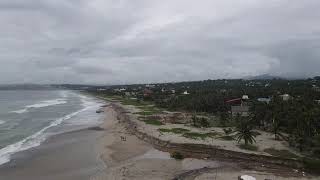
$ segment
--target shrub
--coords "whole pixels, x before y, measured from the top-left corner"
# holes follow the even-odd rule
[[[152,119],[147,119],[149,120],[144,120],[144,121],[146,124],[160,126],[164,124],[158,120]]]
[[[315,157],[320,158],[320,148],[314,148],[316,149],[312,149],[314,150],[312,151],[314,156],[317,156]]]
[[[306,169],[312,170],[316,172],[319,172],[320,170],[320,160],[318,159],[304,158],[303,161],[304,165]]]
[[[201,118],[200,121],[200,126],[203,127],[209,127],[210,125],[209,121],[205,118]]]
[[[184,157],[180,152],[174,152],[170,154],[171,158],[173,158],[177,160],[181,160],[185,158]]]
[[[233,129],[232,131],[232,128],[224,128],[223,130],[226,135],[230,135],[228,134],[232,133]]]

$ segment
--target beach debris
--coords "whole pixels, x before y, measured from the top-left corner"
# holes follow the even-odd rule
[[[243,176],[239,176],[238,179],[239,180],[255,180],[257,179],[253,177],[248,175],[241,175]]]
[[[120,136],[121,140],[122,141],[126,141],[126,137],[124,136]]]
[[[88,130],[101,131],[106,130],[104,128],[97,126],[93,127],[89,127]]]
[[[96,113],[100,113],[105,112],[101,109],[100,109],[96,111]]]

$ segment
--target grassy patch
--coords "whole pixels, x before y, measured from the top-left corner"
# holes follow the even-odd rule
[[[190,132],[186,132],[188,133],[184,133],[183,136],[187,138],[194,139],[201,139],[203,140],[207,138],[212,138],[218,135],[218,133],[212,132],[208,133],[204,133]]]
[[[164,125],[163,123],[158,120],[154,119],[147,119],[149,120],[144,120],[144,121],[146,124],[159,126]]]
[[[190,131],[191,130],[181,128],[177,128],[167,129],[162,128],[158,129],[160,132],[167,133],[182,134]]]
[[[149,111],[144,111],[140,112],[133,113],[135,114],[143,116],[150,116],[156,114],[157,114],[157,112]]]
[[[123,98],[121,99],[120,99],[122,104],[126,105],[130,105],[134,106],[141,107],[152,105],[150,102],[143,101],[135,99]]]
[[[247,144],[249,145],[241,144],[239,146],[240,149],[243,149],[251,151],[257,151],[258,149],[258,147],[253,145]]]
[[[232,141],[235,139],[231,136],[222,136],[218,138],[224,140],[228,141]]]
[[[275,156],[285,158],[292,159],[292,158],[296,159],[300,157],[291,152],[287,150],[277,150],[273,148],[268,148],[263,151],[273,156]]]

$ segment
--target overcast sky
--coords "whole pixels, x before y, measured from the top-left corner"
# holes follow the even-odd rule
[[[114,84],[177,81],[228,78],[235,78],[266,73],[285,76],[312,76],[320,74],[320,1],[315,0],[190,0],[0,0],[0,83],[67,83]]]

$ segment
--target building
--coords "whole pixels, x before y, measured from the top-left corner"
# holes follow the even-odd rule
[[[281,97],[283,101],[287,101],[291,99],[291,96],[288,94],[284,94],[279,96]]]
[[[189,91],[185,91],[184,90],[183,95],[188,95],[191,94],[187,92]]]
[[[272,98],[258,98],[257,101],[262,102],[268,104],[270,103],[271,99]]]
[[[153,93],[153,91],[149,89],[144,89],[143,94],[144,97],[150,97]]]
[[[249,100],[249,96],[247,95],[243,95],[242,98],[242,100]]]
[[[231,106],[231,113],[233,117],[237,116],[238,115],[245,117],[249,116],[249,106],[241,105],[239,106]]]
[[[125,92],[125,96],[131,96],[131,92]]]

